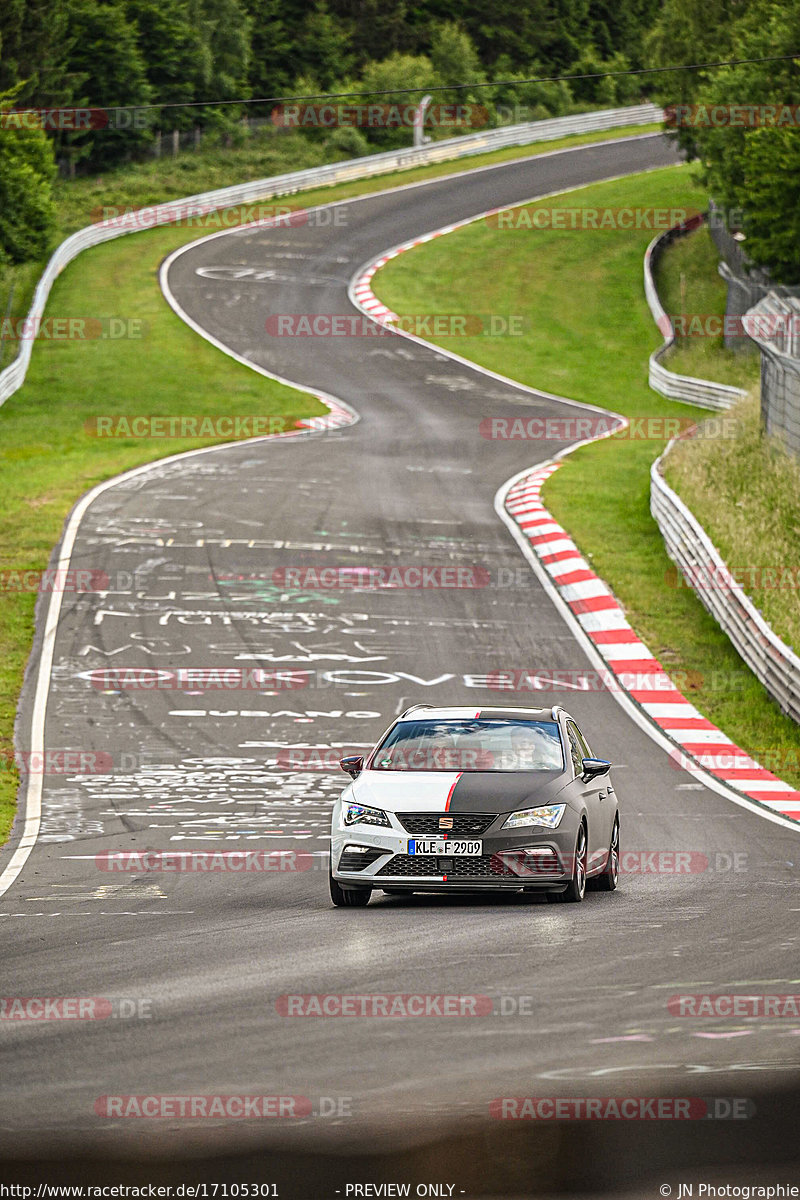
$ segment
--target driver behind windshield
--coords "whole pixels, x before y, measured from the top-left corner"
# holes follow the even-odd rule
[[[507,769],[526,770],[542,770],[553,769],[553,742],[544,732],[530,725],[511,726],[510,733],[510,760],[507,765]]]

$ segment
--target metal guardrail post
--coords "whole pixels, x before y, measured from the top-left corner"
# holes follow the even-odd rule
[[[425,116],[432,101],[432,95],[425,95],[421,101],[415,112],[413,127],[413,147],[418,148],[431,142],[431,138],[424,133]]]

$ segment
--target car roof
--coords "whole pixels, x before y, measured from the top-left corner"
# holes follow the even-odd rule
[[[558,714],[567,715],[559,706],[544,708],[532,708],[501,706],[460,706],[438,707],[419,703],[398,716],[397,721],[408,721],[426,719],[454,720],[468,718],[500,718],[538,720],[551,722],[557,719]]]

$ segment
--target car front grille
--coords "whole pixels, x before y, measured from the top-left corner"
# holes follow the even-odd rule
[[[518,880],[521,886],[536,882],[537,876],[561,873],[561,865],[554,850],[537,855],[535,863],[531,863],[528,873],[518,874],[495,855],[453,857],[447,861],[451,864],[445,872],[440,868],[441,858],[434,856],[397,854],[377,872],[376,876],[410,877],[439,876],[446,874],[448,878],[478,879],[497,878]]]
[[[452,868],[446,872],[449,877],[513,877],[513,872],[491,854],[477,857],[451,858]],[[376,873],[379,875],[411,877],[434,876],[443,874],[438,865],[439,861],[435,856],[397,855]]]
[[[417,836],[441,836],[444,832],[449,836],[461,836],[481,834],[492,824],[498,814],[472,814],[468,813],[446,814],[453,822],[452,827],[443,830],[438,823],[443,814],[437,813],[397,813],[398,819],[407,831]]]

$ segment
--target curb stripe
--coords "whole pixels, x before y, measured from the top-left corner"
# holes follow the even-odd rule
[[[563,465],[562,457],[584,443],[578,441],[560,453],[556,460],[536,465],[509,481],[496,495],[495,511],[518,537],[522,551],[542,569],[541,583],[548,589],[544,564],[582,557],[572,539],[554,522],[554,533],[541,534],[551,516],[541,499],[541,488],[547,478]],[[658,744],[681,763],[689,757],[677,739],[683,734],[699,741],[707,731],[714,731],[718,740],[726,737],[674,689],[659,694],[662,698],[676,696],[681,703],[662,704],[660,713],[652,715],[653,704],[644,704],[621,682],[616,697],[634,720]],[[615,643],[636,642],[649,655],[608,588],[606,598],[571,603],[562,596],[558,580],[551,575],[550,593],[568,624],[574,619],[597,654],[601,646]],[[705,778],[707,785],[721,794],[758,815],[795,829],[800,816],[797,798],[800,794],[785,783],[786,796],[778,802],[761,791],[734,786],[697,762],[691,772]],[[491,378],[520,387],[529,392],[589,411],[602,412],[618,421],[618,429],[628,426],[625,418],[590,405],[581,405],[566,397],[552,395],[486,369],[450,351],[443,351],[453,362],[461,362]],[[365,311],[361,288],[370,282],[378,266],[388,261],[388,255],[364,264],[351,281],[349,293],[355,307]],[[495,208],[392,248],[392,257],[423,243],[503,210]],[[514,208],[576,189],[561,189],[555,192],[530,198]],[[440,351],[441,347],[399,330],[406,339]],[[540,519],[524,524],[518,519],[536,512]],[[528,530],[538,528],[540,533],[531,537]]]
[[[509,491],[504,507],[552,579],[552,585],[577,616],[589,637],[608,664],[609,674],[655,724],[677,743],[674,753],[677,765],[701,769],[747,797],[792,820],[800,821],[800,793],[749,757],[684,697],[626,620],[622,608],[605,583],[590,569],[577,547],[540,501],[543,482],[562,464],[557,462],[546,470],[534,469]],[[663,688],[637,688],[636,675],[647,674],[649,683],[663,682]],[[526,519],[527,514],[534,511],[540,515]]]

